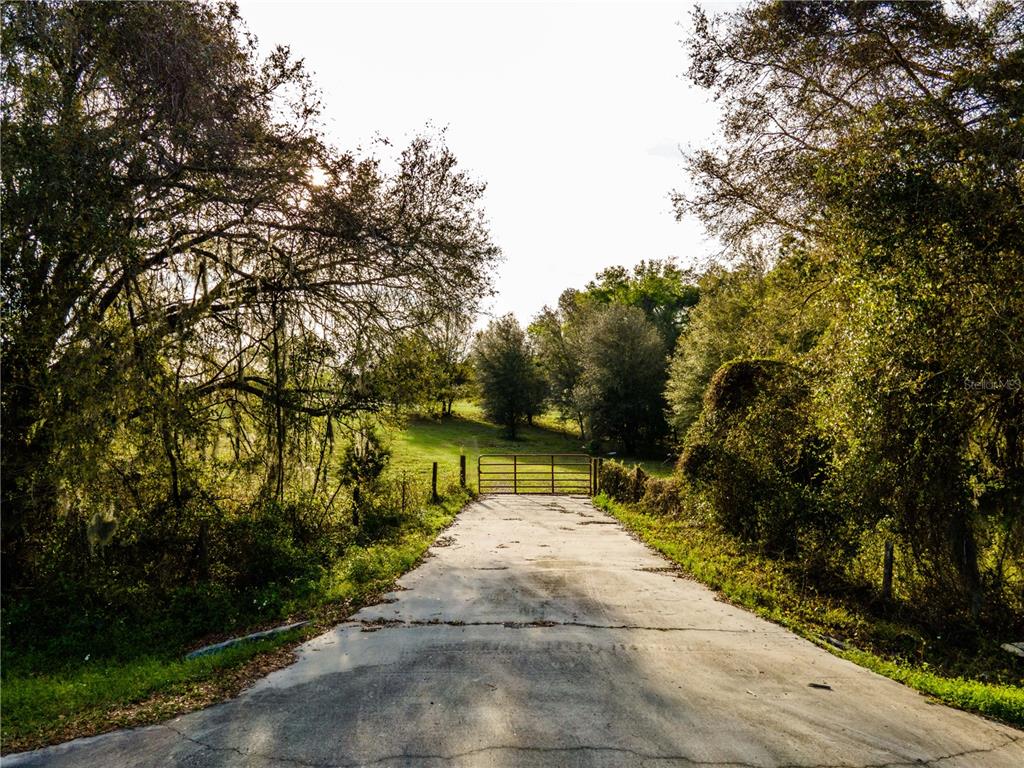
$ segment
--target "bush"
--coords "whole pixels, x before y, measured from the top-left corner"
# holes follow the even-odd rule
[[[789,556],[811,553],[825,553],[824,540],[835,535],[838,516],[830,514],[823,498],[824,444],[811,416],[809,390],[799,368],[779,361],[753,359],[726,363],[714,374],[705,394],[702,414],[690,432],[678,465],[681,474],[725,530],[778,555]]]
[[[214,535],[215,561],[230,564],[234,585],[243,588],[259,587],[271,583],[280,583],[314,575],[317,567],[327,561],[327,554],[315,546],[305,546],[296,541],[294,527],[280,506],[273,503],[258,508],[249,514],[242,514],[227,521]]]
[[[644,493],[640,500],[640,505],[643,511],[655,515],[669,517],[679,517],[683,511],[682,485],[678,477],[663,478],[649,477],[646,482]]]
[[[636,503],[643,497],[648,476],[638,464],[631,469],[619,462],[607,460],[602,462],[599,483],[601,490],[611,498],[621,502]]]

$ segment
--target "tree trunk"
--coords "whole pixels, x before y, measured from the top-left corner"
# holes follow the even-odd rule
[[[951,523],[951,533],[952,557],[960,580],[965,590],[971,619],[975,620],[979,619],[983,603],[983,592],[979,567],[977,544],[967,509],[956,512]]]
[[[283,324],[276,300],[272,303],[272,312],[274,323],[272,334],[272,343],[275,393],[274,400],[274,428],[276,448],[275,487],[275,498],[279,503],[283,500],[284,477],[285,472],[284,467],[285,431],[282,397],[284,386],[284,373],[281,361],[281,354],[279,333]]]

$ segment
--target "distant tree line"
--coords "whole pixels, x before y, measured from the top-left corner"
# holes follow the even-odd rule
[[[478,384],[487,412],[511,433],[516,423],[545,407],[555,407],[562,419],[576,426],[580,439],[595,450],[620,448],[630,453],[663,454],[668,433],[663,395],[667,374],[668,354],[686,323],[687,313],[697,302],[698,292],[692,276],[669,261],[642,262],[630,271],[617,266],[603,271],[582,290],[570,289],[562,293],[557,308],[545,307],[524,332],[512,315],[498,319],[477,337],[475,360]],[[499,372],[490,362],[499,358],[494,351],[514,346],[522,363]],[[488,405],[503,393],[524,399],[519,409],[501,411]]]

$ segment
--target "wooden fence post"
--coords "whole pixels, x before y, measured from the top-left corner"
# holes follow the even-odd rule
[[[551,490],[552,496],[555,492],[555,458],[553,453],[551,456]]]
[[[885,541],[884,549],[882,595],[885,600],[890,600],[892,596],[892,582],[893,572],[894,550],[892,540]]]
[[[460,486],[465,489],[466,486],[466,457],[463,453],[460,457]]]
[[[435,461],[432,466],[432,503],[438,503],[439,499],[437,488],[438,470],[438,463]]]

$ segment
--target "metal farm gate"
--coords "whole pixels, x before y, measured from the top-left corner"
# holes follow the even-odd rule
[[[587,454],[481,454],[478,459],[478,490],[480,494],[528,494],[593,495],[596,487],[596,462]]]

